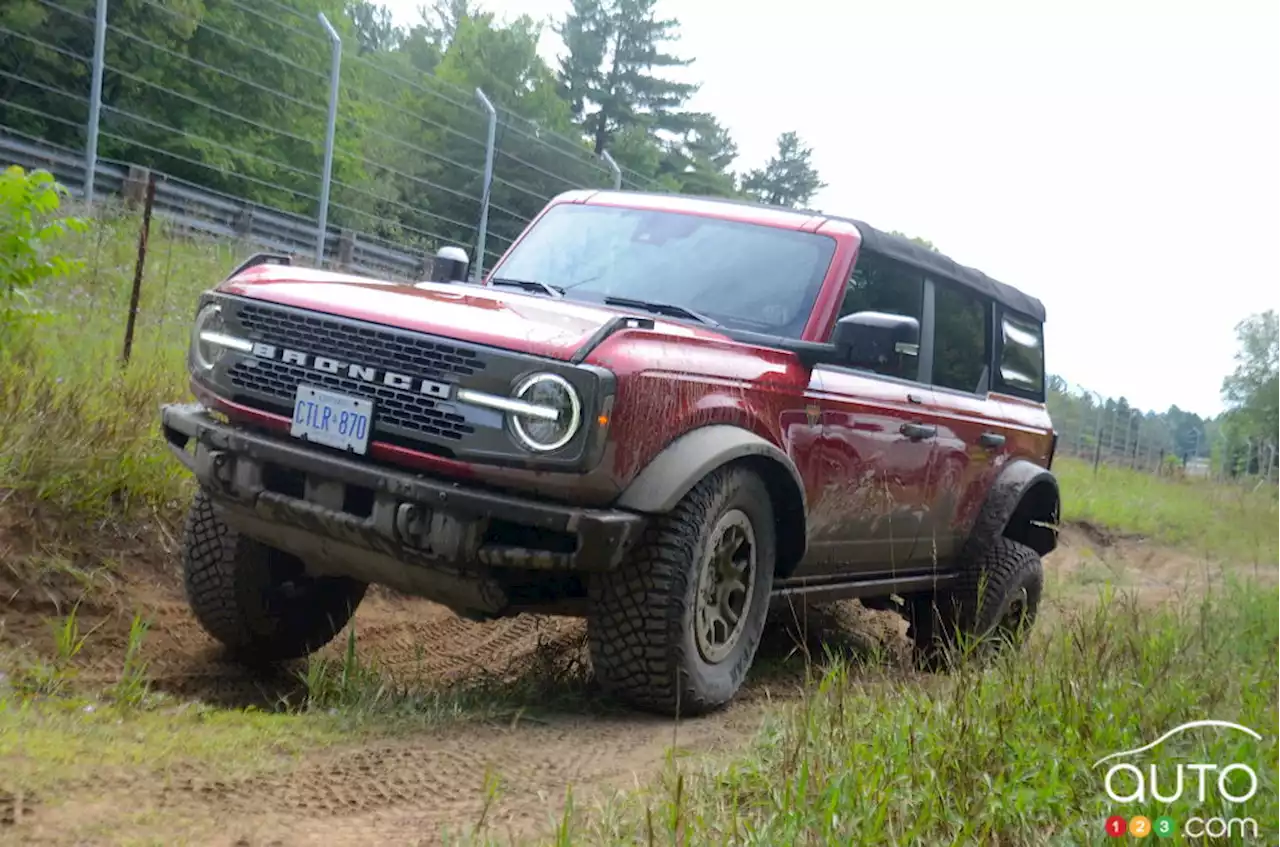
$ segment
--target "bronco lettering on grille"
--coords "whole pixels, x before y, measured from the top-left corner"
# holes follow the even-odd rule
[[[354,380],[383,385],[405,391],[414,391],[436,399],[449,400],[452,389],[452,384],[413,377],[373,367],[352,363],[265,343],[258,342],[253,345],[253,355],[261,358],[280,361],[284,363],[312,369],[322,373],[342,375]]]

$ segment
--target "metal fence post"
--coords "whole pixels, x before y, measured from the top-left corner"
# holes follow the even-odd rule
[[[1102,434],[1104,407],[1101,396],[1098,394],[1098,413],[1095,428],[1095,448],[1093,462],[1093,471],[1096,476],[1101,459],[1102,443]]]
[[[614,185],[614,190],[620,190],[622,187],[622,174],[621,169],[607,150],[601,153],[601,157],[607,164],[613,173]]]
[[[92,204],[94,197],[101,102],[102,81],[105,62],[105,43],[107,10],[108,0],[96,0],[96,7],[91,86],[85,153],[85,174],[83,192],[87,204]]]
[[[475,93],[478,100],[488,114],[488,125],[486,141],[486,150],[480,216],[477,233],[477,253],[473,266],[473,280],[478,282],[483,278],[488,220],[490,193],[493,176],[497,111],[482,90],[477,86]]]
[[[327,33],[331,43],[331,65],[327,125],[317,230],[316,257],[316,266],[323,266],[326,231],[333,158],[337,108],[338,104],[342,42],[340,37],[323,13],[319,13],[318,18]]]

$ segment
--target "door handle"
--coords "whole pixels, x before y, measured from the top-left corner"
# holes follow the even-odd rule
[[[984,432],[978,439],[980,445],[987,448],[996,449],[1003,446],[1006,440],[1005,436],[1001,434],[993,432]]]
[[[934,437],[937,429],[936,426],[917,423],[905,423],[900,426],[900,433],[912,440],[920,440]]]

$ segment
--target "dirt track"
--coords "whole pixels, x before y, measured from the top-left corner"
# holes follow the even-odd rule
[[[443,834],[462,835],[483,818],[490,835],[528,835],[547,830],[560,813],[571,785],[576,806],[606,799],[615,790],[651,783],[674,744],[683,753],[740,749],[758,729],[767,702],[797,697],[804,675],[804,649],[828,645],[857,654],[874,642],[902,645],[900,619],[849,605],[807,621],[808,640],[783,621],[772,623],[748,688],[730,709],[710,717],[677,723],[621,710],[595,693],[588,683],[584,625],[580,620],[526,616],[486,623],[466,622],[442,607],[372,588],[354,620],[359,656],[409,684],[518,680],[542,673],[569,676],[578,696],[564,709],[548,703],[527,703],[529,713],[483,723],[466,722],[390,740],[318,750],[279,771],[221,783],[181,766],[160,771],[143,765],[102,779],[63,783],[59,797],[27,798],[19,826],[0,826],[0,842],[65,844],[71,834],[112,832],[108,841],[130,836],[220,844],[372,844],[437,843]],[[139,546],[119,552],[129,566],[94,576],[96,587],[83,595],[84,579],[55,574],[26,579],[14,542],[0,532],[0,559],[11,567],[0,569],[0,600],[6,600],[0,647],[51,652],[50,619],[66,612],[77,598],[82,631],[91,632],[77,663],[77,684],[93,690],[118,680],[132,613],[139,610],[152,623],[143,648],[151,687],[181,701],[196,700],[231,707],[275,708],[302,693],[295,668],[263,674],[228,663],[188,612],[173,566],[172,553]],[[13,814],[14,794],[0,774],[0,819]],[[344,648],[344,634],[321,653],[337,659]],[[497,797],[486,807],[486,780],[499,779]]]
[[[411,737],[315,752],[284,773],[216,783],[194,772],[132,773],[111,781],[67,786],[66,803],[30,815],[22,843],[65,843],[66,832],[88,822],[110,820],[126,808],[132,820],[162,816],[168,837],[184,831],[200,844],[433,844],[447,832],[457,838],[485,817],[490,835],[529,835],[552,827],[571,785],[577,804],[606,800],[612,791],[650,782],[674,744],[684,752],[711,752],[743,746],[759,727],[765,701],[796,697],[804,670],[791,631],[775,624],[761,657],[764,667],[734,707],[712,717],[679,722],[612,710],[547,713],[531,702],[536,718],[450,726]],[[421,682],[516,676],[532,671],[550,654],[561,668],[583,657],[583,624],[576,620],[523,617],[484,624],[463,621],[439,606],[373,592],[356,618],[360,654],[403,676]],[[146,647],[154,690],[233,706],[268,705],[297,686],[286,673],[266,679],[224,662],[178,599],[166,598],[151,607],[154,631]],[[854,606],[821,623],[843,630],[830,639],[854,650],[863,640],[898,637],[893,616],[875,616]],[[116,678],[125,635],[109,626],[98,631],[80,681],[107,683]],[[486,811],[486,781],[491,774],[500,780],[497,798]]]
[[[66,796],[32,806],[19,827],[0,827],[0,840],[20,835],[21,843],[66,843],[68,834],[93,821],[122,836],[138,827],[137,835],[220,844],[368,844],[437,843],[443,834],[462,835],[484,817],[490,835],[527,835],[549,829],[572,785],[576,804],[607,800],[613,790],[652,782],[674,742],[682,751],[709,753],[743,747],[759,727],[766,702],[797,697],[804,672],[802,640],[816,653],[821,644],[858,655],[875,643],[889,648],[890,662],[904,650],[903,623],[895,615],[869,612],[852,602],[808,622],[809,638],[799,640],[794,627],[772,624],[746,692],[722,714],[680,724],[599,706],[589,688],[575,706],[558,712],[529,703],[537,718],[454,725],[404,738],[320,750],[278,772],[217,783],[194,771],[136,769],[104,781],[65,786]],[[184,603],[168,557],[150,552],[82,605],[83,628],[98,627],[86,643],[80,682],[106,684],[117,679],[132,610],[142,609],[153,621],[144,652],[153,688],[178,697],[234,706],[270,707],[297,693],[297,677],[286,672],[263,677],[229,664],[196,625]],[[360,657],[374,660],[396,678],[419,683],[521,678],[551,663],[562,672],[585,675],[584,632],[580,620],[523,617],[488,623],[467,622],[438,606],[373,589],[355,619]],[[1096,538],[1086,529],[1072,531],[1050,563],[1058,573],[1073,574],[1095,567],[1130,569],[1144,588],[1167,588],[1173,574],[1195,570],[1193,561],[1168,551],[1151,551],[1132,539]],[[56,580],[14,590],[0,583],[0,598],[10,597],[2,641],[37,647],[49,639],[46,618],[67,603]],[[497,798],[486,808],[486,781],[491,774],[500,780]],[[324,652],[338,655],[341,638]]]

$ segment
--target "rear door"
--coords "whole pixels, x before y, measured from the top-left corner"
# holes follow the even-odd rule
[[[1043,399],[1043,357],[1039,323],[1012,314],[970,289],[942,280],[929,280],[926,284],[926,313],[932,329],[932,357],[927,376],[935,395],[936,445],[930,487],[928,520],[922,530],[935,546],[940,561],[959,554],[996,476],[1011,457],[1036,453],[1045,431],[1035,426],[1038,398]],[[1017,396],[1002,396],[994,391]]]

